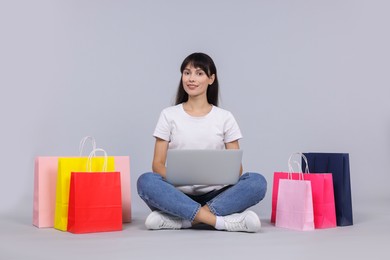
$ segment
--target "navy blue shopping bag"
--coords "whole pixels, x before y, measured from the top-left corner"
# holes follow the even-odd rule
[[[349,153],[313,153],[309,152],[304,154],[307,158],[309,166],[309,171],[315,173],[332,173],[334,189],[335,204],[336,210],[336,218],[338,226],[344,226],[353,225],[352,201],[351,194],[350,169],[349,162]],[[305,170],[306,165],[303,159],[302,164],[302,170]]]

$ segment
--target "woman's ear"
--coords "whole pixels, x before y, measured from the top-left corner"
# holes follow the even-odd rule
[[[209,78],[209,85],[212,85],[215,79],[215,74],[212,74]]]

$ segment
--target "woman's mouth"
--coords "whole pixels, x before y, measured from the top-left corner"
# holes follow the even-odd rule
[[[193,89],[197,88],[197,85],[191,84],[187,84],[187,86],[189,89]]]

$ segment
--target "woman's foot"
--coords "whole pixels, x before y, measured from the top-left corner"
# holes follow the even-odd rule
[[[181,229],[182,227],[182,219],[178,217],[172,216],[162,212],[156,211],[152,211],[154,212],[150,213],[145,222],[146,227],[151,230],[168,229]]]
[[[226,230],[235,232],[239,231],[244,232],[256,232],[260,230],[261,224],[260,220],[256,213],[252,211],[248,210],[241,213],[236,213],[231,215],[223,216],[225,227]]]
[[[261,224],[260,220],[255,212],[247,210],[241,213],[237,213],[221,217],[224,223],[224,230],[235,232],[256,232],[260,230]],[[187,228],[183,226],[183,221],[181,218],[177,217],[158,211],[154,211],[150,213],[145,222],[146,227],[151,230],[170,229],[176,229]]]

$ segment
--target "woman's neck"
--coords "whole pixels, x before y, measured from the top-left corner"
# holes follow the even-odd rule
[[[201,99],[203,100],[199,100],[189,99],[188,101],[183,103],[183,108],[185,112],[192,116],[204,116],[208,114],[211,110],[212,109],[212,105],[207,102],[207,100]]]

